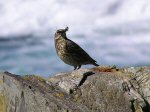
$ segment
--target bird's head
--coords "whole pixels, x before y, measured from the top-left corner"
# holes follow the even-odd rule
[[[55,39],[59,38],[60,36],[64,38],[66,38],[66,31],[68,31],[69,27],[68,29],[68,25],[65,29],[58,29],[55,34]]]

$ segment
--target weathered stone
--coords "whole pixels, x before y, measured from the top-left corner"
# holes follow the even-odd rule
[[[57,75],[51,78],[50,76],[49,81],[54,83],[58,85],[69,93],[70,91],[70,93],[74,99],[74,101],[85,105],[91,110],[93,111],[108,112],[126,112],[139,111],[141,108],[143,112],[148,112],[150,111],[149,102],[150,82],[150,67],[134,67],[122,69],[118,69],[114,67],[101,66],[96,68],[85,70],[80,70],[68,73],[61,73],[61,75]],[[142,81],[141,85],[138,84],[139,81]]]
[[[33,75],[23,76],[18,76],[7,72],[5,73],[0,73],[0,112],[5,112],[7,109],[7,112],[150,112],[150,67],[135,67],[118,69],[115,67],[100,66],[102,67],[98,67],[90,69],[82,69],[71,72],[65,73],[61,73],[54,76],[49,77],[48,79],[44,79],[38,76]]]
[[[0,93],[4,93],[4,95],[6,98],[7,112],[57,112],[63,112],[61,111],[68,112],[87,112],[89,111],[87,107],[83,105],[80,105],[72,101],[70,96],[65,92],[58,87],[56,87],[53,85],[47,84],[46,82],[39,80],[39,78],[32,76],[29,78],[18,76],[8,73],[1,73],[0,75],[3,77],[4,83],[5,84],[1,85],[0,86],[3,86],[3,90],[0,91]]]
[[[84,76],[88,74],[91,75],[94,73],[90,70],[86,69],[81,69],[83,70],[77,70],[72,72],[64,73],[56,74],[55,76],[49,77],[48,81],[54,83],[56,85],[57,85],[62,88],[68,93],[70,93],[70,89],[71,91],[72,89],[77,87],[80,83]]]

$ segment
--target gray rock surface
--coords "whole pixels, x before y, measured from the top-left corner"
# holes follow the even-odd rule
[[[1,95],[2,93],[5,97],[6,102],[7,112],[77,112],[79,111],[84,112],[88,112],[88,108],[86,106],[82,105],[79,104],[72,101],[70,96],[64,91],[62,91],[59,87],[55,86],[52,84],[47,84],[45,80],[35,76],[28,76],[24,77],[18,76],[8,73],[1,73],[0,76],[0,80],[4,82],[0,85],[1,90],[0,93]]]
[[[118,69],[114,67],[101,66],[96,68],[88,69],[82,69],[66,73],[61,73],[54,76],[47,78],[49,79],[44,79],[40,77],[31,75],[32,76],[18,76],[7,72],[3,73],[0,73],[0,112],[5,112],[6,109],[9,112],[150,112],[150,67],[134,67]]]

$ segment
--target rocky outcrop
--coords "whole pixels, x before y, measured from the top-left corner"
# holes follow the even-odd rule
[[[87,69],[82,69],[66,73],[61,73],[54,76],[47,78],[49,79],[44,79],[38,76],[31,75],[23,76],[14,75],[7,72],[3,73],[0,73],[0,112],[5,112],[7,109],[7,112],[150,112],[150,67],[135,67],[119,69],[115,67],[106,67],[102,66],[97,68]]]

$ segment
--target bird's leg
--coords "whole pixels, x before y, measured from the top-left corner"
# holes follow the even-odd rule
[[[81,65],[79,65],[77,69],[80,69],[81,67]]]
[[[77,66],[74,66],[74,70],[78,69],[77,68]]]

